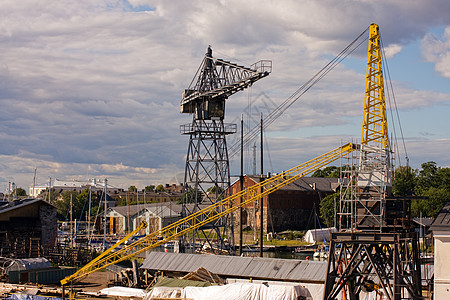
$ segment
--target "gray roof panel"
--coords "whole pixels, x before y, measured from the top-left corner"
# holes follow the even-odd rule
[[[144,269],[165,271],[166,272],[180,272],[188,273],[197,270],[200,266],[220,276],[227,277],[249,277],[257,279],[294,281],[299,282],[324,282],[326,275],[326,262],[297,260],[293,259],[280,259],[253,257],[225,256],[190,254],[155,252],[150,252],[141,267]]]

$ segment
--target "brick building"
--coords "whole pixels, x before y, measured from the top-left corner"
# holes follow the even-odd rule
[[[314,206],[319,214],[319,205],[321,200],[326,196],[335,192],[338,187],[338,178],[303,177],[284,187],[270,194],[263,199],[263,232],[280,232],[286,230],[306,230],[314,208]],[[244,207],[243,214],[243,228],[250,228],[254,230],[259,230],[260,226],[260,212],[255,202]],[[244,178],[244,188],[252,186],[260,181],[260,176],[249,176],[247,174]],[[236,180],[230,187],[232,195],[240,191],[240,181]],[[234,213],[234,222],[235,226],[239,226],[239,211]]]

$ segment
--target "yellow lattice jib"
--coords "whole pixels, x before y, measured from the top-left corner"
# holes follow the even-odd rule
[[[362,130],[361,143],[363,145],[371,145],[377,147],[382,147],[384,150],[389,148],[386,113],[384,88],[382,66],[381,47],[379,33],[379,28],[377,24],[371,24],[369,28],[369,38],[366,81],[365,90],[365,95]]]

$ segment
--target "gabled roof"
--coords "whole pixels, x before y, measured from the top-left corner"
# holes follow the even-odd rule
[[[446,203],[445,204],[431,225],[430,230],[433,231],[450,231],[450,201]]]
[[[170,202],[163,202],[161,203],[137,204],[135,205],[110,207],[107,211],[114,211],[118,213],[123,216],[128,216],[128,211],[131,218],[141,213],[146,210],[151,212],[156,215],[163,217],[173,217],[180,216],[182,209],[182,205]],[[192,204],[187,204],[186,207],[188,211],[191,211],[194,205]],[[208,205],[200,205],[200,209],[204,208]]]
[[[56,207],[53,205],[41,198],[32,198],[28,199],[16,200],[0,206],[0,214],[14,210],[22,208],[26,206],[41,202],[45,205],[51,206],[52,207]]]
[[[177,204],[171,203],[150,203],[148,204],[140,204],[125,206],[118,206],[109,208],[108,210],[117,212],[118,213],[123,216],[128,216],[128,214],[132,217],[141,212],[144,210],[148,209],[152,211],[159,208],[164,208],[164,210],[170,209],[172,210],[174,215],[182,211],[176,207],[181,205]]]

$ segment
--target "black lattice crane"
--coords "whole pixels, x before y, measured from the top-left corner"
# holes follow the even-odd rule
[[[230,186],[229,162],[226,141],[226,135],[236,133],[236,124],[227,124],[223,122],[225,115],[225,101],[232,95],[250,86],[258,80],[269,75],[273,62],[265,60],[259,61],[250,67],[241,66],[221,59],[217,59],[212,56],[212,48],[208,47],[207,52],[188,89],[183,92],[181,104],[181,113],[193,114],[193,121],[189,124],[181,125],[180,132],[190,136],[186,162],[184,184],[183,217],[200,210],[202,205],[211,205],[224,198]],[[225,216],[214,222],[202,228],[202,240],[207,242],[200,245],[204,249],[213,249],[219,252],[234,253],[234,237],[232,216]],[[193,232],[190,237],[183,237],[181,251],[190,251],[186,249],[195,243],[197,232]],[[190,247],[191,251],[194,251],[194,247]],[[213,238],[216,242],[212,243]]]

